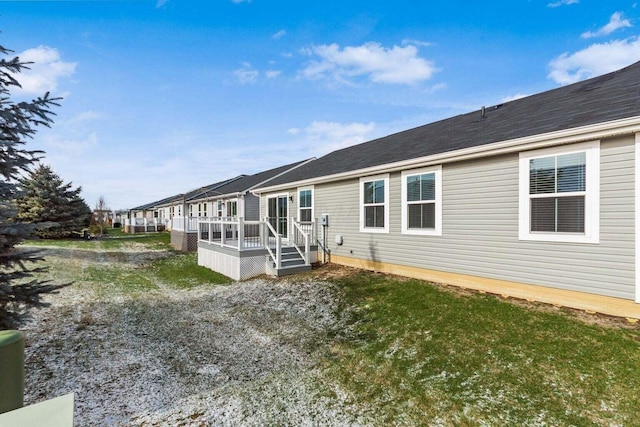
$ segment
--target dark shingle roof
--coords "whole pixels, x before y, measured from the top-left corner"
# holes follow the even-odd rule
[[[193,199],[200,198],[204,195],[215,191],[224,186],[242,179],[247,176],[243,174],[237,176],[233,178],[222,181],[187,192],[183,196],[186,201]]]
[[[284,173],[297,167],[310,160],[310,159],[305,160],[282,166],[248,176],[243,176],[239,179],[231,181],[223,185],[195,195],[186,198],[187,201],[230,195],[247,192],[259,184],[267,183],[274,178],[279,176]]]
[[[153,208],[175,203],[184,199],[195,198],[204,193],[209,191],[213,191],[216,189],[246,176],[247,175],[239,175],[239,176],[221,181],[192,190],[186,193],[182,193],[175,195],[156,201],[145,204],[131,209],[136,211],[143,210],[147,210]]]
[[[540,134],[611,121],[640,115],[640,61],[620,70],[587,80],[502,104],[486,108],[484,119],[478,110],[332,152],[259,187],[266,187],[368,168],[396,162]]]

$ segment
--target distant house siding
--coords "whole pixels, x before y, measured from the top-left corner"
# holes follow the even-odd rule
[[[392,173],[390,177],[390,222],[389,234],[359,233],[359,183],[358,179],[326,184],[317,184],[314,191],[316,216],[327,213],[331,216],[326,242],[334,255],[502,280],[539,285],[629,299],[635,298],[634,171],[634,142],[632,137],[601,142],[600,225],[600,243],[596,245],[569,243],[519,241],[518,236],[518,154],[442,165],[443,207],[442,236],[418,236],[401,234],[401,173]],[[334,243],[337,234],[343,236],[344,245]]]
[[[256,196],[252,194],[248,194],[244,196],[244,220],[256,221],[260,219],[260,199]]]

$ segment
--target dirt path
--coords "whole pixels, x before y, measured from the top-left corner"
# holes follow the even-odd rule
[[[34,318],[23,329],[26,335],[26,381],[25,405],[71,392],[76,394],[76,426],[163,425],[171,426],[240,425],[354,425],[367,424],[348,403],[348,398],[342,390],[323,377],[319,364],[343,322],[337,315],[339,293],[331,284],[319,280],[307,281],[262,279],[224,286],[203,287],[187,291],[167,290],[157,293],[95,301],[77,296],[82,288],[64,288],[59,295],[50,296],[53,306],[35,313]]]

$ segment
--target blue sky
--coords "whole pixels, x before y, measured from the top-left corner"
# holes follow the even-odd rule
[[[24,60],[34,61],[32,70],[17,77],[24,89],[14,92],[16,99],[41,95],[47,91],[64,98],[52,129],[42,129],[30,143],[30,148],[46,150],[45,161],[66,181],[83,186],[83,198],[93,207],[101,194],[113,209],[130,208],[243,173],[250,174],[445,118],[609,72],[640,60],[640,9],[634,1],[596,0],[423,1],[409,0],[381,1],[179,0],[118,1],[0,1],[0,45],[11,49]]]

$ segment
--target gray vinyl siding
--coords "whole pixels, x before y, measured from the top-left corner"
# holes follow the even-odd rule
[[[260,201],[259,197],[252,194],[246,194],[244,197],[244,220],[256,221],[260,219]]]
[[[330,216],[327,243],[333,254],[343,256],[455,273],[540,285],[630,299],[635,297],[634,171],[634,142],[632,137],[601,142],[600,215],[600,244],[519,241],[518,236],[518,154],[442,165],[443,203],[442,236],[401,235],[401,178],[399,172],[390,174],[390,232],[386,234],[359,233],[359,183],[357,179],[327,184],[316,184],[314,191],[316,217],[327,212]],[[343,236],[344,243],[341,247],[334,243],[337,233]]]

